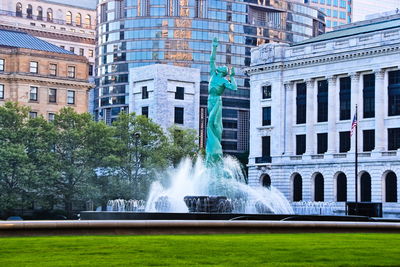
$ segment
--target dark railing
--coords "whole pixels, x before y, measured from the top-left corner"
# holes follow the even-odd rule
[[[48,17],[41,15],[38,16],[30,14],[21,14],[20,12],[16,12],[4,10],[0,10],[0,15],[3,15],[15,17],[19,17],[38,21],[45,21],[57,24],[63,25],[67,25],[71,26],[80,27],[87,29],[95,29],[95,26],[90,24],[80,23],[82,24],[76,24],[75,22],[71,21],[71,23],[68,22],[64,20],[57,19],[51,18],[53,17]]]
[[[264,156],[262,157],[257,157],[255,158],[255,162],[256,164],[265,163],[271,163],[272,161],[271,156]]]

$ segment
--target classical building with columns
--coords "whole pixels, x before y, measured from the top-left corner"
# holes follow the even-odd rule
[[[355,176],[357,176],[358,200],[369,202],[382,202],[385,216],[400,217],[398,176],[400,176],[400,65],[399,57],[400,38],[400,15],[351,24],[338,30],[293,45],[281,44],[266,44],[253,49],[251,65],[247,70],[251,80],[249,183],[254,186],[274,186],[281,190],[290,201],[332,202],[337,212],[343,213],[346,201],[355,201]],[[355,175],[355,131],[351,136],[351,125],[357,106],[358,114],[358,173]]]

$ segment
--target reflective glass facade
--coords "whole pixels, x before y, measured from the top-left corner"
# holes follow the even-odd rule
[[[205,140],[206,110],[209,73],[209,59],[212,39],[217,36],[220,43],[217,53],[217,65],[225,65],[236,68],[238,91],[226,91],[223,97],[223,117],[224,127],[228,130],[223,138],[226,152],[244,152],[248,150],[248,123],[250,87],[248,79],[240,69],[250,64],[250,48],[265,43],[283,42],[290,43],[301,41],[324,32],[325,28],[324,18],[321,12],[304,4],[273,0],[127,0],[113,1],[101,1],[97,7],[98,11],[96,63],[96,82],[94,112],[97,119],[111,122],[121,110],[127,110],[128,102],[128,72],[129,68],[152,64],[170,64],[201,69],[200,130],[200,143],[204,146]]]

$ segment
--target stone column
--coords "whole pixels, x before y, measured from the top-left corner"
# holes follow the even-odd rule
[[[337,95],[339,94],[339,88],[336,86],[340,83],[337,82],[337,77],[335,76],[332,76],[328,77],[328,146],[327,153],[330,154],[336,153],[337,149],[336,143],[337,137],[337,131],[336,126],[337,116],[338,110],[336,102]]]
[[[293,126],[295,117],[294,116],[295,101],[294,88],[294,83],[292,82],[286,82],[284,85],[286,96],[285,111],[285,115],[284,113],[286,123],[285,126],[285,145],[286,143],[285,151],[285,155],[288,156],[293,155],[294,148],[293,139]]]
[[[316,103],[314,103],[315,85],[316,83],[314,79],[307,79],[306,82],[307,89],[306,90],[306,106],[307,104],[306,113],[306,150],[305,154],[309,155],[313,155],[315,154],[314,147],[315,139],[316,139],[314,135],[314,125],[315,121],[314,114],[314,107]]]
[[[375,71],[375,147],[374,152],[380,152],[385,150],[385,144],[384,115],[385,117],[384,92],[386,92],[384,86],[384,81],[385,71],[380,69]]]
[[[362,83],[360,80],[361,75],[358,73],[352,73],[350,74],[351,80],[351,110],[350,121],[352,121],[355,113],[355,109],[356,103],[358,106],[358,122],[361,118],[362,110],[361,108],[362,108],[359,104],[359,94],[363,95],[362,94]],[[351,152],[355,152],[355,143],[356,142],[352,141],[350,150]],[[351,130],[351,122],[350,122],[348,127],[350,127],[347,129]]]

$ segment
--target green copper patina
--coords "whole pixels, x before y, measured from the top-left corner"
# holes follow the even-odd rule
[[[207,131],[206,154],[206,162],[208,166],[214,166],[221,162],[223,156],[221,142],[223,128],[222,119],[222,100],[221,96],[226,88],[230,90],[237,90],[237,86],[234,78],[235,72],[233,67],[229,74],[229,69],[225,66],[216,67],[215,62],[216,56],[216,52],[218,45],[218,39],[214,37],[212,44],[212,51],[210,59],[210,79],[208,91],[209,94],[208,99],[208,122]]]

